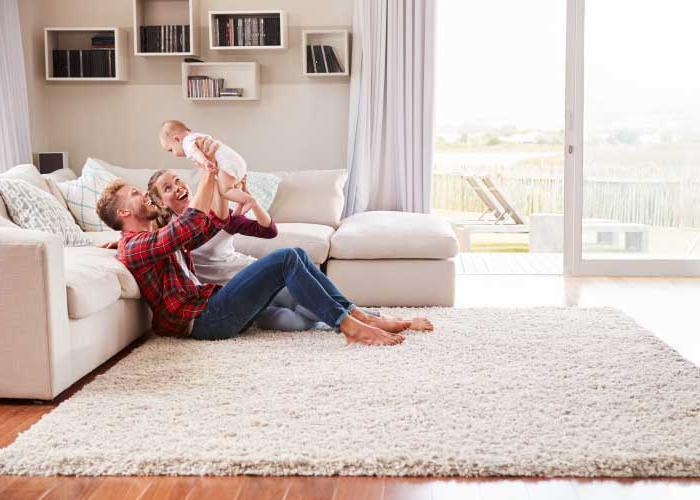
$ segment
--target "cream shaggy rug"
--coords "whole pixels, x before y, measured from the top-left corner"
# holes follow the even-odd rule
[[[322,330],[299,333],[250,332],[237,339],[210,343],[189,340],[155,339],[144,344],[41,420],[0,453],[0,474],[150,475],[247,474],[278,475],[347,475],[700,476],[700,370],[629,318],[612,309],[547,308],[518,309],[391,309],[394,314],[428,314],[437,326],[433,334],[412,333],[399,348],[346,346],[341,335]]]

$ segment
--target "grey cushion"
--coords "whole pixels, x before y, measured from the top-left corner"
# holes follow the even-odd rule
[[[7,208],[10,218],[14,223],[23,228],[37,230],[60,235],[65,246],[89,246],[93,243],[84,236],[82,231],[65,208],[61,206],[54,196],[24,180],[0,178],[0,194]]]

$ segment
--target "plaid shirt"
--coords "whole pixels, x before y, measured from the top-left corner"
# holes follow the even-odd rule
[[[194,273],[190,251],[202,245],[230,222],[219,219],[211,212],[209,217],[205,213],[189,207],[182,215],[174,219],[166,226],[155,231],[146,231],[138,232],[124,231],[118,246],[117,258],[129,269],[138,283],[142,294],[153,312],[152,329],[157,335],[170,336],[184,336],[188,334],[190,324],[207,306],[208,298],[220,287],[211,284],[197,285],[187,275],[177,259],[176,252],[181,251],[188,269]]]

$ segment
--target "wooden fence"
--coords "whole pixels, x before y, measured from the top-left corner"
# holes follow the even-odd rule
[[[584,218],[601,218],[666,227],[700,227],[700,181],[696,179],[680,179],[676,180],[654,179],[644,180],[588,178],[584,181]],[[515,208],[527,215],[541,212],[550,213],[563,213],[563,178],[554,176],[535,176],[519,177],[496,172],[492,177]],[[434,173],[433,178],[433,208],[465,212],[481,212],[485,207],[468,183],[465,175],[452,173]]]

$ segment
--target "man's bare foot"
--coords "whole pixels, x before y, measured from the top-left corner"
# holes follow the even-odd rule
[[[354,308],[351,314],[357,320],[368,325],[374,326],[388,332],[397,333],[404,331],[410,327],[411,322],[398,318],[393,318],[385,316],[379,317],[367,314],[362,311],[358,308]]]
[[[416,331],[426,331],[431,332],[434,328],[432,322],[428,318],[422,317],[415,317],[410,320],[410,325],[409,329]]]
[[[419,317],[408,319],[399,318],[395,316],[391,316],[384,314],[378,317],[367,314],[356,308],[352,310],[352,315],[364,323],[378,327],[389,332],[394,331],[401,332],[405,330],[412,330],[418,332],[433,332],[433,323],[427,318]],[[390,330],[391,325],[399,325],[401,330]]]
[[[340,324],[340,330],[345,336],[348,343],[357,343],[371,345],[396,345],[402,343],[406,337],[402,335],[385,331],[379,328],[366,324],[356,319],[349,314]]]

